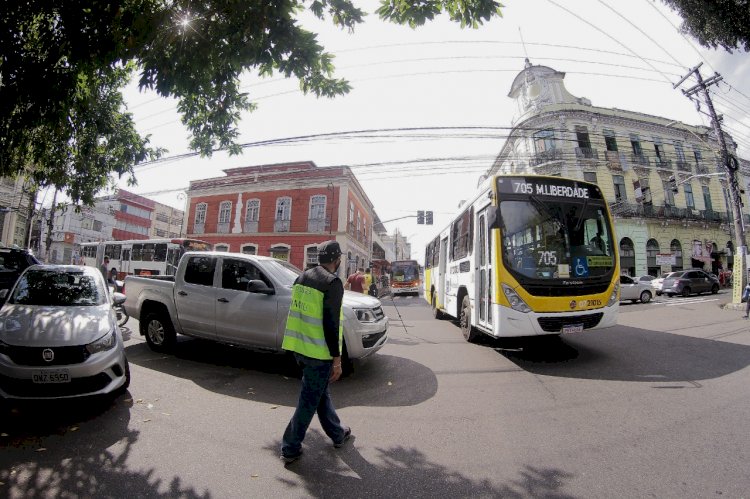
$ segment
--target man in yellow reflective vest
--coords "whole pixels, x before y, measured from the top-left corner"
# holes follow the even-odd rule
[[[292,352],[303,373],[301,390],[296,410],[283,435],[281,454],[281,459],[287,464],[294,462],[302,456],[302,441],[316,411],[322,427],[337,449],[351,437],[351,428],[342,426],[332,403],[328,389],[329,383],[338,380],[342,373],[341,357],[343,322],[342,304],[344,291],[342,282],[336,273],[341,262],[341,249],[337,241],[325,241],[318,246],[318,258],[320,265],[306,271],[297,278],[292,288],[292,298],[282,348]]]

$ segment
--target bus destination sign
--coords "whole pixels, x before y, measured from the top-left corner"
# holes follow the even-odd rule
[[[592,188],[587,184],[562,179],[548,178],[520,177],[497,177],[497,189],[500,194],[532,195],[539,196],[577,199],[600,198],[601,195],[597,188]]]

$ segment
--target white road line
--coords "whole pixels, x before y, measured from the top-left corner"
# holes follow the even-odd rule
[[[704,299],[700,300],[689,300],[691,301],[682,300],[679,302],[664,304],[667,306],[674,306],[694,304],[701,303],[706,303],[716,301],[718,301],[718,299]]]

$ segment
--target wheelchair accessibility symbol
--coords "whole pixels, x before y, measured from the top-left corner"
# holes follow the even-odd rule
[[[573,260],[573,272],[576,277],[585,277],[589,275],[588,260],[584,257],[575,257]]]

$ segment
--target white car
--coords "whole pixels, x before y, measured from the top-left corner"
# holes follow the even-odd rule
[[[660,296],[662,293],[663,283],[664,279],[672,273],[662,273],[661,276],[650,281],[651,286],[653,289],[656,295]]]
[[[653,292],[653,288],[646,282],[639,282],[628,276],[622,275],[620,277],[620,301],[627,301],[647,303],[652,300]]]
[[[0,397],[16,399],[50,399],[109,394],[116,395],[126,390],[130,382],[130,369],[124,352],[123,341],[113,306],[124,302],[125,296],[119,293],[109,294],[100,271],[90,267],[51,265],[33,265],[23,272],[0,311]],[[7,290],[2,290],[1,294],[7,295]]]

